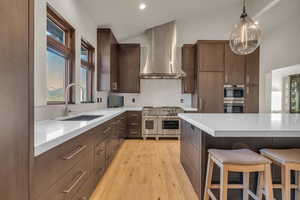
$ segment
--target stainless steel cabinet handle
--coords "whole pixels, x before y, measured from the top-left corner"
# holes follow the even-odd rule
[[[131,114],[132,117],[138,117],[138,114]]]
[[[250,76],[248,74],[246,77],[246,84],[249,84],[250,82]]]
[[[199,97],[199,102],[200,106],[199,104],[200,111],[202,111],[203,105],[202,99],[203,98]]]
[[[246,89],[246,94],[248,95],[250,92],[250,88],[248,86]]]
[[[138,123],[130,123],[130,125],[134,126],[138,125]]]
[[[81,171],[79,175],[75,180],[74,183],[72,183],[70,187],[63,191],[63,193],[70,193],[77,185],[81,180],[87,173],[86,171]]]
[[[109,127],[104,130],[104,134],[105,134],[111,130],[111,127]]]
[[[225,83],[228,83],[228,75],[225,75]]]
[[[113,85],[112,89],[115,90],[119,89],[118,88],[117,82],[113,82],[113,84],[111,85]]]
[[[87,145],[83,145],[85,146],[80,146],[76,149],[69,155],[63,157],[64,160],[70,160],[85,149],[87,148]]]

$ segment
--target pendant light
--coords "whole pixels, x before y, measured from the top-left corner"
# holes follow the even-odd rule
[[[232,32],[230,38],[230,45],[231,49],[235,54],[240,55],[247,55],[252,53],[259,47],[262,35],[261,30],[257,22],[254,22],[248,15],[246,11],[246,4],[245,0],[242,0],[243,7],[241,16],[239,24],[236,24],[233,31]]]

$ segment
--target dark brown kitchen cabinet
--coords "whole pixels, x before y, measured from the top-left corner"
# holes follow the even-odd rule
[[[49,190],[44,192],[40,198],[37,199],[42,200],[70,200],[76,195],[78,190],[85,186],[85,182],[89,179],[90,175],[92,175],[92,167],[93,157],[92,153],[86,151],[83,155],[82,159],[77,163],[60,179],[51,186]]]
[[[142,134],[142,113],[139,111],[129,111],[127,114],[127,123],[128,121],[127,127],[128,133],[127,137],[130,138],[141,138]]]
[[[259,86],[253,85],[247,85],[245,89],[246,90],[245,101],[245,113],[258,113],[259,111]]]
[[[33,113],[34,109],[33,96],[33,68],[33,37],[34,33],[33,24],[34,8],[33,10],[34,0],[0,0],[0,6],[1,10],[0,15],[0,22],[1,26],[0,37],[0,81],[1,101],[0,112],[2,117],[0,124],[1,129],[0,140],[0,161],[1,165],[0,170],[1,179],[0,184],[0,189],[1,199],[6,200],[29,200],[29,195],[30,171],[33,155],[33,130],[34,124]]]
[[[118,50],[119,62],[118,66],[119,78],[119,92],[122,93],[140,93],[140,59],[141,49],[139,44],[119,44]]]
[[[201,160],[202,149],[201,148],[201,134],[199,134],[199,129],[197,129],[192,125],[182,120],[181,122],[182,126],[180,145],[180,158],[182,165],[186,172],[190,180],[193,187],[199,198],[200,199],[201,199],[201,195],[203,191],[201,191],[201,187],[204,176],[201,172],[200,170],[203,160]]]
[[[259,48],[254,52],[246,56],[246,78],[245,76],[246,81],[246,85],[259,85],[260,73],[260,48]]]
[[[225,68],[225,46],[226,42],[224,41],[198,41],[197,44],[197,59],[198,71],[203,72],[223,72]]]
[[[48,190],[51,189],[56,191],[59,188],[52,188],[53,185],[64,177],[67,172],[71,170],[77,163],[81,162],[92,149],[90,138],[91,131],[88,132],[73,139],[36,157],[35,156],[34,164],[33,173],[34,171],[33,182],[32,195],[34,199],[43,199]],[[67,187],[63,181],[62,186],[58,186],[60,188],[64,186]],[[71,182],[67,184],[71,184]]]
[[[110,62],[111,60],[110,83],[111,88],[110,86],[111,91],[116,92],[118,92],[119,88],[119,84],[118,79],[119,81],[118,75],[119,77],[118,70],[118,42],[114,35],[112,33],[111,48],[111,55]]]
[[[186,75],[182,80],[182,93],[194,93],[195,87],[195,66],[196,46],[192,44],[184,44],[182,48],[182,69],[186,74]]]
[[[198,73],[198,109],[200,113],[223,113],[224,111],[224,73],[222,72],[202,72]]]
[[[123,142],[128,136],[127,121],[127,113],[123,113],[120,118],[120,125],[119,130],[120,128],[120,139],[121,141],[119,142],[123,143]]]
[[[260,64],[260,49],[258,48],[255,52],[246,56],[246,62],[245,87],[246,92],[245,97],[245,112],[248,113],[258,113],[259,111],[259,92]]]
[[[77,200],[88,199],[91,194],[109,166],[117,153],[124,138],[127,127],[127,113],[124,113],[80,135],[36,157],[34,161],[33,176],[33,187],[32,200]],[[130,115],[132,120],[136,115]]]
[[[97,49],[98,47],[97,56],[97,87],[98,91],[110,91],[117,92],[119,87],[118,80],[118,42],[110,29],[98,29],[97,32]]]
[[[227,42],[225,46],[226,47],[225,56],[225,72],[224,83],[228,85],[244,85],[245,83],[245,76],[246,60],[246,56],[236,55],[231,49],[229,44]]]

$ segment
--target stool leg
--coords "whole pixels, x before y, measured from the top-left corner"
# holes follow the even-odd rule
[[[258,186],[257,191],[257,196],[259,200],[262,200],[263,195],[264,181],[264,174],[263,172],[259,172],[258,179],[258,181],[257,188]]]
[[[227,200],[228,188],[228,170],[227,168],[223,166],[221,169],[221,180],[220,195],[220,200]]]
[[[270,164],[266,164],[265,167],[265,182],[266,198],[268,200],[274,200],[273,187],[272,179],[271,170],[271,166]]]
[[[282,199],[285,200],[291,200],[291,171],[287,166],[283,165],[282,166],[281,171],[282,171],[281,175],[282,177]]]
[[[300,171],[296,171],[296,183],[298,187],[295,192],[295,199],[300,199]]]
[[[209,197],[208,190],[211,186],[213,171],[214,164],[212,159],[211,158],[210,154],[208,158],[207,169],[206,181],[205,185],[204,200],[209,200]]]
[[[249,196],[248,192],[249,188],[249,179],[250,173],[248,172],[244,172],[243,175],[243,200],[249,200]]]

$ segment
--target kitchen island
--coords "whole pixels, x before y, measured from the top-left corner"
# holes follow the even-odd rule
[[[178,114],[182,121],[182,127],[180,151],[181,162],[192,184],[200,199],[202,200],[205,183],[208,153],[207,150],[211,148],[226,149],[232,149],[247,148],[257,152],[262,148],[300,148],[300,115],[282,114]],[[242,190],[229,190],[228,199],[242,200]],[[230,183],[242,183],[242,173],[230,173]],[[277,166],[272,168],[274,182],[280,183],[280,170]],[[255,193],[257,178],[257,174],[251,174],[251,188]],[[219,183],[219,169],[215,167],[213,182]],[[275,199],[281,199],[280,190],[275,190]],[[296,199],[294,193],[292,199]],[[218,196],[218,190],[215,195]],[[299,191],[295,194],[298,196]]]

